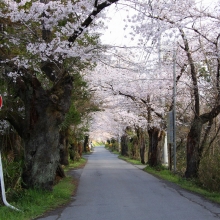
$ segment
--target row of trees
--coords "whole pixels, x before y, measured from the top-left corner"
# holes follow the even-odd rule
[[[158,164],[157,156],[159,139],[164,135],[167,128],[166,114],[173,109],[173,71],[175,71],[177,76],[175,83],[177,87],[176,101],[177,123],[177,147],[186,160],[181,169],[185,171],[186,178],[197,178],[201,162],[209,151],[210,160],[214,160],[215,156],[219,154],[218,144],[219,136],[219,116],[220,111],[219,98],[219,77],[220,73],[219,42],[219,4],[217,1],[210,5],[205,5],[201,2],[200,4],[193,0],[176,2],[171,0],[167,2],[154,0],[140,3],[131,3],[130,7],[135,8],[136,12],[131,16],[127,16],[127,22],[133,29],[132,38],[136,39],[142,50],[133,49],[126,52],[118,51],[118,59],[112,60],[109,66],[114,66],[115,68],[106,67],[101,64],[96,71],[107,74],[102,74],[103,78],[96,84],[103,97],[109,96],[107,107],[113,109],[113,113],[117,113],[109,121],[113,120],[113,126],[116,120],[123,127],[130,126],[135,130],[139,127],[147,131],[149,140],[149,146],[148,163],[152,165]],[[132,61],[136,60],[140,61],[136,65],[132,65]],[[121,134],[122,130],[116,127],[117,133]],[[142,55],[137,60],[137,53]],[[212,178],[217,178],[214,174]]]
[[[103,104],[102,108],[107,110],[103,112],[101,122],[94,116],[90,135],[95,134],[98,129],[108,127],[109,131],[116,137],[121,135],[125,127],[130,126],[140,134],[146,129],[149,139],[149,154],[148,162],[153,166],[157,164],[158,142],[161,134],[165,134],[166,127],[166,113],[173,109],[172,84],[173,64],[176,64],[177,81],[177,93],[178,143],[185,144],[187,160],[185,176],[190,178],[197,177],[201,159],[208,144],[212,146],[218,135],[219,96],[219,74],[220,70],[219,51],[219,4],[209,7],[200,5],[193,0],[183,1],[136,1],[116,0],[100,1],[96,0],[84,1],[28,1],[4,1],[0,3],[1,43],[0,53],[1,67],[1,79],[3,83],[4,99],[8,100],[1,112],[1,119],[9,121],[20,137],[24,146],[24,153],[23,182],[26,187],[37,187],[47,189],[52,189],[54,178],[60,159],[59,140],[65,150],[67,145],[68,127],[73,123],[73,129],[76,133],[82,128],[81,123],[89,112],[98,110],[97,105]],[[102,12],[105,8],[117,2],[117,6],[132,8],[132,15],[125,17],[126,27],[130,27],[132,41],[137,42],[137,46],[130,49],[110,50],[106,57],[101,55],[110,47],[102,47],[97,32],[103,25],[102,21],[106,18]],[[87,100],[87,94],[79,73],[96,68],[84,77],[91,86],[91,90],[95,92],[96,101],[88,107],[84,101],[83,105],[80,100]],[[141,144],[142,153],[145,145]],[[77,92],[81,93],[76,100]],[[173,50],[175,55],[175,62],[173,59]],[[67,154],[63,152],[64,160]],[[107,125],[112,121],[112,126]],[[141,161],[145,162],[142,156]],[[215,133],[213,128],[217,128]]]

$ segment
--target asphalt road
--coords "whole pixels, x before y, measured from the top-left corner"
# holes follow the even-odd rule
[[[66,207],[38,220],[213,220],[220,219],[220,206],[214,204],[197,195],[188,192],[172,184],[156,178],[140,169],[117,158],[117,155],[112,154],[103,147],[96,147],[93,154],[88,157],[88,161],[86,165],[79,175],[81,174],[79,185],[76,195],[71,203]]]

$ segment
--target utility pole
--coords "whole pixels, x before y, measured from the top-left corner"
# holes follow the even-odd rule
[[[172,110],[173,114],[173,145],[174,161],[174,172],[176,172],[176,42],[174,43],[173,54],[173,112]]]
[[[118,148],[119,154],[121,151],[121,143],[120,130],[120,124],[118,124]],[[120,122],[119,121],[119,123],[120,123]]]

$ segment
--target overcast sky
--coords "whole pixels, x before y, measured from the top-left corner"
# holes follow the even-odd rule
[[[131,40],[131,36],[129,36],[129,30],[124,30],[125,24],[124,19],[126,19],[127,15],[132,14],[132,10],[128,8],[119,9],[120,5],[116,6],[114,5],[108,8],[107,9],[107,13],[110,18],[112,19],[106,22],[106,26],[108,26],[108,29],[104,31],[104,33],[101,39],[104,44],[119,45],[125,46],[126,45],[134,46],[136,44],[134,40]],[[213,2],[218,2],[218,0],[197,0],[198,4],[202,4],[210,7],[215,3]]]

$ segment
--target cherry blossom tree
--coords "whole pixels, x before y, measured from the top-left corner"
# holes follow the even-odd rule
[[[169,92],[168,86],[172,84],[172,80],[166,80],[161,74],[159,78],[152,73],[156,70],[154,69],[147,69],[138,63],[133,62],[129,62],[130,50],[128,56],[128,52],[122,56],[121,55],[119,60],[108,63],[109,66],[99,64],[92,76],[93,80],[90,78],[89,82],[93,81],[98,89],[99,97],[102,93],[104,98],[108,97],[108,101],[111,102],[111,105],[107,104],[106,108],[111,107],[113,112],[121,116],[123,122],[128,126],[133,128],[137,133],[140,147],[140,154],[142,163],[145,163],[145,142],[142,137],[145,129],[149,132],[150,139],[155,141],[150,142],[148,163],[153,166],[157,165],[161,163],[159,156],[158,143],[160,139],[159,136],[162,135],[161,127],[165,120],[164,113],[166,108],[162,105],[160,99],[167,97],[169,101],[173,98],[165,92]],[[96,76],[96,73],[100,78],[95,82]],[[163,96],[161,95],[163,90]],[[151,60],[149,63],[154,61]]]
[[[165,2],[161,1],[134,2],[129,5],[139,12],[131,16],[126,19],[128,24],[131,23],[134,30],[131,37],[138,33],[140,38],[144,44],[152,50],[156,47],[159,52],[161,49],[161,44],[167,48],[171,45],[170,49],[166,52],[162,52],[163,59],[169,58],[169,51],[175,50],[178,78],[176,83],[179,83],[181,90],[184,86],[188,92],[179,99],[189,103],[183,105],[192,107],[191,109],[188,107],[192,116],[191,126],[188,133],[186,146],[187,150],[187,160],[186,177],[197,177],[200,161],[202,157],[206,139],[210,129],[204,129],[204,125],[208,123],[208,127],[211,127],[213,120],[219,113],[219,39],[219,19],[218,15],[219,9],[219,1],[214,2],[214,7],[209,7],[192,0],[178,2],[170,0]],[[162,71],[167,74],[169,73],[167,67],[166,70],[159,68],[157,72]],[[190,83],[183,79],[190,79]],[[162,65],[166,67],[166,62]],[[200,135],[204,133],[203,137]]]
[[[23,174],[23,182],[25,187],[36,187],[51,190],[53,185],[55,173],[59,162],[59,125],[63,122],[65,114],[69,109],[71,102],[71,97],[74,81],[74,72],[78,72],[86,68],[95,61],[98,55],[97,52],[101,50],[95,30],[102,26],[95,18],[103,16],[104,20],[104,14],[100,12],[118,0],[98,1],[29,1],[24,0],[19,2],[13,1],[2,1],[1,5],[0,18],[2,27],[1,36],[1,72],[3,76],[9,80],[10,84],[14,89],[16,96],[23,102],[24,108],[23,114],[7,109],[1,113],[16,129],[24,141],[25,147],[25,164]]]
[[[34,1],[24,0],[19,2],[11,1],[2,1],[0,15],[1,29],[1,48],[0,52],[2,76],[6,79],[14,90],[15,97],[23,104],[22,111],[12,111],[12,109],[3,109],[1,118],[8,119],[25,142],[25,165],[23,175],[23,182],[26,187],[37,187],[47,189],[51,189],[53,185],[54,175],[59,162],[59,127],[70,107],[72,91],[74,87],[74,73],[84,71],[88,68],[93,69],[95,62],[99,63],[92,75],[88,76],[88,80],[100,95],[97,99],[103,104],[103,108],[115,110],[115,114],[106,111],[106,115],[113,119],[112,126],[115,127],[122,118],[124,124],[148,130],[149,136],[158,137],[160,132],[165,128],[164,124],[165,114],[172,109],[172,72],[173,66],[172,50],[176,55],[175,62],[177,66],[177,98],[178,108],[183,111],[190,111],[191,126],[187,139],[187,164],[186,177],[196,177],[200,161],[203,152],[205,140],[209,130],[204,131],[203,126],[208,123],[211,127],[213,119],[220,113],[219,100],[219,16],[218,18],[219,4],[214,8],[204,7],[193,0],[181,1],[154,1],[111,0],[105,1],[92,0],[70,1]],[[137,43],[138,47],[126,48],[126,53],[120,51],[125,48],[113,47],[103,56],[102,52],[107,50],[110,46],[102,47],[99,37],[103,25],[102,21],[107,18],[102,11],[113,3],[117,3],[117,7],[129,7],[133,12],[124,19],[127,23],[125,28],[131,31],[126,37]],[[99,64],[101,63],[115,68],[110,70]],[[117,132],[110,129],[109,133],[117,136]],[[205,136],[201,141],[201,132],[204,132]],[[152,153],[157,148],[153,147]]]
[[[171,1],[150,1],[146,2],[142,1],[120,1],[120,5],[132,7],[137,13],[126,16],[127,25],[134,29],[130,37],[139,42],[139,44],[145,52],[144,57],[148,57],[148,65],[154,67],[150,70],[142,68],[137,68],[133,76],[124,73],[131,81],[126,81],[124,86],[118,81],[119,77],[125,82],[125,77],[119,75],[119,71],[107,82],[105,77],[106,89],[112,90],[114,95],[122,95],[136,103],[133,107],[138,105],[139,112],[135,111],[137,115],[147,115],[150,117],[145,117],[152,128],[161,128],[159,121],[152,118],[150,114],[159,115],[155,113],[164,113],[172,109],[172,94],[168,80],[172,78],[172,68],[174,62],[176,63],[177,83],[177,107],[179,112],[177,112],[179,118],[178,122],[179,126],[184,120],[186,112],[189,116],[187,120],[192,120],[184,123],[190,126],[186,144],[187,152],[187,162],[186,177],[196,177],[197,175],[206,140],[211,129],[204,129],[204,125],[208,123],[209,128],[212,124],[214,119],[219,113],[219,97],[218,93],[219,81],[219,19],[217,15],[219,11],[219,5],[216,0],[210,7],[192,0],[178,2],[170,0]],[[157,79],[154,83],[149,83],[141,86],[137,84],[132,84],[140,71],[145,78]],[[169,103],[167,107],[163,106],[160,110],[159,98],[166,105]],[[159,96],[160,88],[162,88],[163,99]],[[152,60],[150,60],[148,55],[153,53]],[[177,55],[173,62],[173,53]],[[162,79],[161,85],[157,87],[160,81]],[[149,111],[151,106],[154,111]],[[158,55],[161,57],[155,61]],[[144,79],[139,77],[141,82]],[[156,122],[156,126],[152,125]]]

